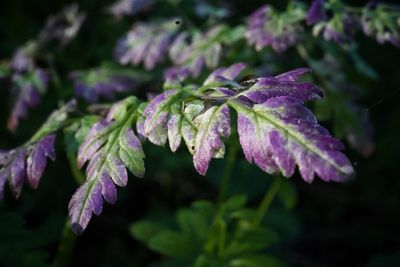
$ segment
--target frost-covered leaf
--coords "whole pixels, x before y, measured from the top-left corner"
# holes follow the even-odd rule
[[[81,187],[79,187],[72,197],[69,206],[69,215],[73,230],[78,233],[82,232],[88,224],[92,216],[92,212],[98,215],[102,212],[103,198],[107,202],[112,204],[116,201],[117,195],[115,184],[122,187],[126,186],[128,177],[127,168],[136,176],[141,178],[144,174],[144,155],[140,141],[133,131],[132,128],[136,115],[136,110],[138,103],[136,98],[130,97],[113,105],[110,110],[106,118],[99,121],[91,127],[83,143],[80,145],[77,158],[78,166],[81,167],[87,162],[86,173],[87,179]]]

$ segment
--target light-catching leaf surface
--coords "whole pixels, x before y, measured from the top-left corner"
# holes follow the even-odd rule
[[[243,64],[236,64],[228,68],[220,68],[213,72],[205,81],[201,87],[188,86],[166,91],[153,99],[144,111],[144,135],[153,143],[163,146],[168,138],[172,151],[176,150],[183,136],[192,154],[196,170],[203,176],[206,172],[211,158],[220,158],[224,156],[224,145],[220,137],[230,137],[230,107],[234,108],[238,114],[237,128],[241,145],[246,158],[249,162],[253,162],[267,173],[274,174],[281,172],[284,176],[289,177],[294,175],[296,164],[304,181],[311,182],[316,174],[326,181],[342,181],[352,176],[354,171],[349,161],[341,151],[344,147],[339,141],[332,137],[326,129],[319,125],[313,113],[304,106],[304,102],[323,97],[321,89],[310,83],[298,81],[300,77],[309,70],[301,68],[273,77],[264,77],[238,83],[234,81],[244,67]],[[182,127],[184,121],[193,128],[186,128]]]
[[[131,97],[115,104],[110,110],[106,119],[102,119],[92,126],[85,140],[81,145],[78,152],[78,166],[81,167],[88,161],[88,165],[86,171],[87,180],[77,190],[74,194],[69,204],[69,214],[72,225],[74,231],[78,233],[84,230],[92,217],[92,213],[98,215],[102,212],[103,199],[109,203],[114,203],[117,198],[116,185],[123,187],[127,185],[128,174],[126,168],[130,170],[135,176],[140,177],[144,176],[144,155],[141,144],[138,138],[132,130],[132,123],[136,115],[137,101],[135,98]]]

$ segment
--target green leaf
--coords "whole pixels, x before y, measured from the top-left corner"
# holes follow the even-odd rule
[[[234,239],[227,247],[224,254],[228,257],[233,257],[245,253],[253,253],[267,248],[274,244],[278,241],[278,235],[273,231],[271,229],[258,227],[254,227],[250,228],[244,229],[239,229]]]
[[[231,215],[232,218],[238,219],[244,221],[252,222],[256,216],[257,215],[257,211],[253,209],[248,208],[244,208],[233,212]]]
[[[130,231],[131,235],[140,241],[149,244],[150,240],[157,234],[162,231],[165,230],[165,227],[161,225],[148,221],[140,221],[135,223],[130,227]]]
[[[227,211],[231,212],[241,208],[244,207],[247,201],[247,197],[244,195],[237,195],[230,198],[223,203],[223,208]]]
[[[256,254],[250,254],[245,256],[244,256],[231,260],[229,264],[229,267],[284,267],[289,266],[280,260],[275,257],[270,255]]]
[[[159,233],[152,237],[149,242],[149,246],[151,249],[164,255],[182,260],[190,260],[194,258],[198,254],[200,249],[198,244],[193,242],[193,238],[189,235],[175,231],[170,230],[166,230]]]
[[[205,214],[200,212],[200,211],[188,209],[183,209],[178,211],[176,217],[178,224],[184,233],[190,235],[199,240],[205,240],[209,228],[211,224],[211,218]]]
[[[128,178],[127,167],[136,177],[143,177],[144,171],[144,154],[140,140],[136,136],[132,126],[137,116],[136,110],[138,106],[138,100],[134,97],[129,97],[113,105],[107,115],[106,119],[100,120],[91,127],[83,143],[80,145],[77,158],[78,168],[89,162],[86,172],[87,180],[76,191],[72,197],[69,206],[69,217],[74,231],[79,233],[85,229],[89,222],[93,213],[99,215],[102,210],[103,197],[109,203],[114,203],[117,198],[116,185],[123,187],[127,184]]]
[[[226,32],[225,33],[222,37],[222,41],[225,43],[229,43],[228,44],[237,42],[238,41],[241,39],[245,38],[245,34],[246,28],[243,26],[238,26]]]

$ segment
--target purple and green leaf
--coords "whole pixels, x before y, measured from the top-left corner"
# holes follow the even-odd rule
[[[9,183],[11,190],[15,197],[19,197],[21,193],[23,185],[25,181],[29,184],[31,188],[36,189],[39,183],[47,164],[47,157],[54,161],[55,159],[55,152],[54,145],[55,135],[51,134],[40,139],[34,143],[28,144],[13,150],[0,152],[0,199],[2,199],[4,194],[4,187],[6,180]]]
[[[75,110],[76,106],[76,102],[72,100],[51,114],[42,126],[27,143],[17,148],[7,151],[0,151],[0,200],[3,196],[4,192],[4,187],[7,180],[11,189],[11,190],[15,197],[19,197],[21,193],[23,185],[25,181],[29,184],[31,188],[36,189],[47,165],[47,157],[54,161],[56,156],[54,147],[55,137],[55,132],[65,125],[69,114]]]
[[[79,168],[87,162],[86,173],[87,179],[77,190],[72,197],[69,204],[69,216],[73,230],[77,233],[82,232],[87,226],[93,214],[99,215],[102,211],[103,199],[107,202],[113,204],[116,200],[116,185],[123,187],[127,185],[128,173],[126,168],[138,177],[144,176],[144,155],[140,141],[131,128],[136,116],[137,101],[133,96],[113,105],[110,110],[107,118],[99,121],[91,127],[84,141],[79,148],[77,160]]]
[[[299,81],[300,76],[306,73],[308,69],[298,69],[273,77],[264,77],[238,83],[233,80],[240,72],[244,68],[244,64],[236,64],[228,68],[221,68],[213,72],[197,90],[190,89],[179,89],[166,91],[153,99],[146,108],[143,114],[146,118],[144,125],[144,134],[153,144],[164,145],[168,138],[172,152],[178,149],[182,136],[191,151],[196,169],[203,176],[206,172],[211,158],[218,158],[223,157],[225,148],[221,138],[230,136],[230,114],[229,107],[234,108],[238,114],[238,130],[240,142],[247,160],[253,162],[263,170],[271,174],[280,173],[287,177],[293,176],[297,164],[300,173],[305,181],[312,182],[316,174],[326,181],[343,181],[352,176],[354,171],[349,161],[341,151],[344,147],[339,141],[332,137],[326,129],[319,125],[313,113],[303,105],[305,101],[321,98],[323,94],[321,90],[311,83]],[[189,107],[196,107],[195,112],[188,116]],[[184,121],[193,128],[182,127]],[[188,132],[190,138],[184,137],[183,132]]]

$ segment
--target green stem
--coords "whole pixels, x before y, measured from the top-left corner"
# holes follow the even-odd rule
[[[61,239],[55,259],[53,263],[53,267],[65,267],[69,266],[69,264],[70,258],[73,252],[73,249],[75,245],[77,237],[73,232],[70,225],[68,219],[65,223]]]
[[[230,140],[236,140],[231,142],[230,148],[228,151],[227,162],[225,166],[221,180],[221,184],[218,199],[217,205],[218,209],[217,213],[214,218],[211,228],[212,229],[218,226],[220,234],[218,238],[216,243],[210,241],[215,239],[209,237],[208,241],[203,248],[211,254],[215,246],[217,250],[217,255],[221,258],[224,253],[225,244],[226,240],[226,234],[227,228],[225,223],[221,217],[221,205],[226,195],[227,189],[229,185],[229,181],[233,170],[233,168],[239,148],[239,144],[235,141],[238,140],[233,138]],[[210,231],[211,235],[213,231]]]
[[[231,176],[236,158],[239,149],[239,145],[235,139],[235,142],[231,142],[230,148],[228,151],[228,155],[227,160],[224,171],[222,176],[221,181],[220,189],[218,197],[218,206],[221,204],[224,199],[225,198]]]
[[[86,179],[85,175],[79,170],[77,164],[76,157],[75,155],[71,153],[67,153],[67,156],[72,174],[77,184],[80,185],[84,183]]]
[[[257,212],[256,217],[253,223],[255,227],[256,226],[260,225],[266,214],[273,200],[277,194],[279,190],[281,183],[281,181],[282,177],[274,177],[274,179],[272,183],[268,189],[263,199],[260,204]]]
[[[53,267],[65,267],[69,266],[70,259],[74,249],[77,237],[73,232],[69,220],[67,219],[64,225],[64,227],[59,245],[58,250],[53,263]],[[72,154],[68,154],[67,156],[70,166],[71,171],[74,178],[78,185],[83,184],[85,180],[85,176],[81,173],[77,166],[76,161],[76,157]]]
[[[227,226],[225,222],[221,219],[220,224],[220,235],[218,239],[218,250],[217,254],[219,259],[222,259],[224,254],[225,248],[226,238],[227,230]]]

